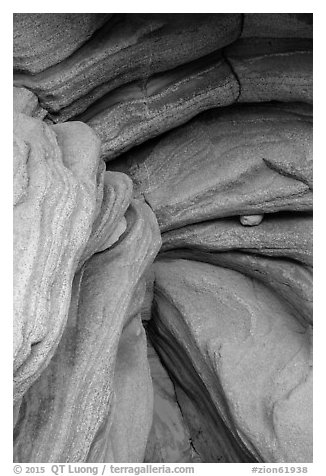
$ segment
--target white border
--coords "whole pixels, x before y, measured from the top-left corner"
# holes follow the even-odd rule
[[[6,475],[12,474],[12,366],[11,362],[12,348],[12,160],[12,16],[14,12],[56,12],[69,13],[90,12],[90,6],[93,13],[110,11],[126,13],[143,12],[209,12],[234,13],[238,12],[287,13],[314,13],[314,158],[315,162],[314,173],[315,196],[314,201],[314,256],[315,260],[314,299],[315,338],[314,353],[314,463],[310,465],[308,474],[322,475],[326,473],[323,463],[326,459],[325,414],[326,397],[325,392],[325,368],[326,328],[325,304],[323,297],[326,293],[326,282],[325,251],[323,247],[326,241],[324,213],[326,183],[324,141],[326,137],[326,110],[325,103],[326,75],[324,75],[325,55],[326,17],[323,2],[311,1],[274,1],[270,3],[254,1],[232,1],[222,2],[201,0],[197,2],[169,0],[162,2],[129,1],[109,3],[104,1],[76,2],[58,0],[54,2],[24,1],[3,2],[1,14],[1,81],[2,85],[1,138],[1,201],[1,248],[2,254],[1,265],[1,330],[0,334],[1,390],[1,420],[0,473]],[[195,474],[251,474],[247,464],[199,464]]]

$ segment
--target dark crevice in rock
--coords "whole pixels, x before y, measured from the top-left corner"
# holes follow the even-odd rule
[[[189,428],[184,418],[182,405],[180,405],[176,391],[175,383],[171,377],[169,370],[166,366],[159,353],[155,352],[158,360],[165,371],[169,379],[170,384],[173,389],[173,396],[174,402],[177,406],[182,417],[184,426],[189,433]],[[190,433],[189,435],[189,444],[191,448],[191,451],[195,457],[195,461],[191,461],[190,462],[188,458],[184,459],[178,459],[178,463],[185,462],[183,463],[196,462],[203,462],[200,460],[200,456],[197,452],[194,445]],[[149,345],[154,348],[148,328],[150,324],[152,317],[148,320],[142,321],[144,326],[148,342],[150,343]],[[177,432],[175,426],[176,422],[172,422],[174,426],[169,428],[171,432],[170,437],[173,441],[174,437],[177,441],[180,437]],[[158,412],[162,420],[164,419],[164,406],[160,409],[160,404],[158,400],[157,404],[159,408]],[[158,441],[158,443],[164,446],[165,442],[163,437],[161,434],[162,441]],[[154,407],[155,405],[155,398],[158,398],[154,390]],[[153,425],[155,422],[153,419]],[[165,461],[168,462],[173,462],[171,461]],[[151,369],[151,362],[150,367]],[[155,390],[155,383],[154,388]]]
[[[154,211],[152,206],[146,197],[145,193],[144,195],[143,193],[142,196],[145,202],[150,208],[154,213]]]
[[[234,104],[236,104],[239,100],[241,96],[241,82],[237,73],[231,61],[227,56],[225,53],[225,48],[221,50],[221,53],[225,61],[228,65],[232,73],[238,84],[238,88],[239,88],[238,94],[234,101]]]
[[[193,402],[199,413],[207,422],[212,422],[211,433],[204,430],[205,436],[211,442],[211,446],[204,455],[201,448],[198,447],[194,441],[194,434],[192,433],[192,442],[196,451],[204,462],[257,462],[262,460],[253,456],[244,445],[239,443],[233,435],[229,427],[225,424],[220,416],[217,412],[215,407],[208,392],[186,354],[176,341],[172,335],[166,336],[161,323],[154,307],[152,318],[148,326],[148,332],[151,341],[155,349],[163,362],[164,366],[174,383],[175,388],[179,386]],[[177,372],[177,368],[182,369],[182,377]]]
[[[293,179],[296,180],[300,181],[308,186],[311,191],[313,190],[313,186],[312,177],[307,178],[305,173],[302,172],[302,170],[288,167],[287,169],[286,164],[278,164],[272,161],[265,158],[263,158],[263,160],[267,166],[273,170],[277,171],[280,174]]]

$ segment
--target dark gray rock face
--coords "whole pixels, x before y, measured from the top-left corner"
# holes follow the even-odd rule
[[[168,14],[18,13],[14,15],[14,459],[18,462],[149,462],[157,463],[236,462],[307,463],[312,461],[312,265],[313,158],[312,151],[312,14]]]

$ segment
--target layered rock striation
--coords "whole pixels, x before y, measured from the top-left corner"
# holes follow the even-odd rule
[[[101,462],[161,463],[234,462],[308,463],[312,461],[312,365],[313,283],[312,212],[313,208],[312,125],[312,14],[91,14],[18,13],[14,17],[14,459],[18,462],[96,463]]]
[[[92,130],[82,123],[74,123],[50,127],[38,119],[17,110],[14,115],[14,295],[14,398],[17,402],[46,367],[60,341],[66,323],[71,294],[72,281],[82,254],[90,235],[93,222],[99,212],[98,204],[103,193],[103,180],[104,168],[99,158],[100,142]]]
[[[111,165],[109,169],[127,172],[133,179],[137,196],[143,196],[156,213],[160,227],[163,232],[193,223],[214,219],[234,216],[251,215],[289,211],[294,212],[308,212],[312,210],[312,191],[311,187],[312,167],[312,124],[310,116],[288,111],[273,105],[253,105],[233,108],[213,109],[202,114],[186,124],[155,140],[150,141],[131,153],[122,156]]]
[[[156,285],[154,303],[153,340],[160,350],[160,354],[181,390],[181,407],[194,435],[194,446],[206,461],[214,462],[219,458],[227,462],[253,461],[249,455],[258,461],[281,462],[304,462],[311,459],[312,451],[311,445],[312,435],[311,337],[309,328],[302,326],[274,294],[256,280],[249,280],[238,272],[207,264],[175,259],[158,261],[155,267]],[[220,422],[212,424],[211,413],[219,416]],[[201,382],[194,386],[198,375]]]
[[[145,332],[140,321],[140,312],[144,291],[142,275],[158,251],[160,238],[155,218],[149,207],[135,202],[130,205],[126,214],[127,229],[116,244],[90,258],[75,276],[72,288],[72,295],[67,323],[58,348],[49,365],[23,398],[21,417],[17,424],[17,436],[15,442],[15,457],[18,461],[53,462],[125,462],[142,462],[152,421],[153,394],[148,364]],[[129,421],[134,421],[131,429]]]
[[[95,129],[102,141],[102,157],[108,161],[134,146],[186,122],[197,114],[208,109],[240,102],[283,101],[297,101],[312,102],[312,27],[308,17],[303,15],[279,14],[254,14],[145,14],[85,15],[82,20],[77,14],[65,15],[45,14],[42,23],[39,14],[18,16],[15,22],[14,81],[17,86],[24,86],[37,94],[43,107],[48,111],[48,121],[61,122],[73,118],[87,122]],[[56,49],[61,28],[66,36],[64,49]],[[45,29],[48,24],[53,30],[47,41],[36,44],[36,38],[50,34]],[[30,56],[40,59],[45,52],[47,59],[34,68]],[[26,42],[33,40],[32,46],[26,50]]]

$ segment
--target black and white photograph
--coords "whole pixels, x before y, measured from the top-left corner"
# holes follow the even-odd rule
[[[220,4],[205,12],[165,12],[163,3],[154,6],[163,12],[105,13],[58,13],[52,4],[44,5],[49,11],[38,13],[26,4],[23,11],[11,12],[13,47],[13,438],[11,474],[70,474],[159,473],[206,474],[204,463],[214,463],[211,475],[250,474],[269,473],[313,474],[313,461],[313,48],[313,13],[218,13]],[[103,10],[129,7],[102,3]],[[80,4],[87,12],[93,4]]]

